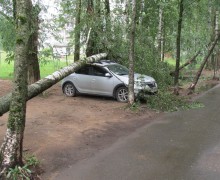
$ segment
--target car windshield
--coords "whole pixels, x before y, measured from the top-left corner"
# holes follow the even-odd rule
[[[114,73],[118,75],[128,75],[129,74],[129,70],[125,67],[119,64],[109,64],[111,65],[107,65],[107,68]]]

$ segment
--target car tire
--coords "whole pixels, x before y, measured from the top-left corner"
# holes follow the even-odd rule
[[[119,87],[116,91],[116,94],[115,94],[117,101],[125,103],[128,102],[128,88],[124,86]]]
[[[65,83],[63,87],[63,92],[66,96],[71,97],[77,96],[76,95],[76,91],[77,91],[75,87],[72,83],[68,82],[69,83]]]

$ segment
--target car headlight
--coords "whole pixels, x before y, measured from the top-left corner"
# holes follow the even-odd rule
[[[158,86],[157,85],[155,81],[150,82],[140,81],[135,81],[135,85],[140,87],[144,87],[143,88],[147,86],[151,88]]]

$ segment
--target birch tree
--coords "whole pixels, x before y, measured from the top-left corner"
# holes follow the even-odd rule
[[[128,90],[129,94],[128,98],[128,102],[131,106],[134,102],[134,62],[135,58],[134,54],[135,38],[136,21],[136,12],[137,4],[136,0],[133,0],[132,3],[132,19],[131,23],[130,38],[130,42],[129,59],[129,81]]]
[[[38,51],[39,23],[39,17],[40,9],[38,4],[37,4],[33,6],[32,2],[30,0],[30,8],[29,8],[31,15],[31,26],[30,24],[31,29],[30,31],[31,33],[31,37],[29,41],[29,50],[28,71],[28,83],[30,84],[35,82],[39,80],[40,78],[40,71],[38,57]],[[0,1],[0,8],[3,7],[1,8],[5,11],[1,11],[0,16],[1,17],[2,15],[1,21],[3,21],[5,27],[3,28],[1,23],[0,27],[1,25],[0,31],[3,31],[2,37],[3,41],[3,48],[7,53],[12,55],[9,59],[13,61],[13,55],[12,51],[13,52],[15,48],[15,35],[14,37],[15,31],[15,20],[13,16],[15,14],[16,10],[16,6],[12,5],[12,1]]]
[[[94,55],[81,60],[69,65],[69,66],[63,68],[44,78],[28,86],[28,95],[26,100],[28,100],[36,96],[52,86],[64,78],[72,73],[78,68],[82,66],[82,65],[86,63],[90,63],[95,62],[99,60],[107,57],[107,55],[106,53],[102,53],[100,54]],[[12,93],[10,93],[0,98],[0,116],[1,116],[9,110],[10,103],[12,98]]]
[[[164,16],[163,7],[160,3],[159,8],[159,18],[158,33],[158,51],[160,59],[160,61],[163,61],[164,59]]]
[[[27,77],[28,43],[30,35],[30,12],[31,4],[30,0],[16,0],[13,1],[15,9],[14,8],[15,14],[16,33],[15,52],[15,65],[14,88],[12,94],[12,98],[11,102],[6,134],[2,145],[0,151],[0,179],[5,179],[7,170],[17,164],[22,164],[23,139],[25,126],[26,107],[27,87]]]

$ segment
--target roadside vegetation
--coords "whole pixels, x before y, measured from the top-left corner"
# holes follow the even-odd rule
[[[24,156],[24,163],[26,163],[22,166],[16,165],[14,168],[10,168],[7,174],[7,179],[10,180],[29,180],[33,179],[37,180],[40,179],[38,175],[42,170],[41,171],[40,166],[39,168],[40,162],[34,155],[26,154]]]

